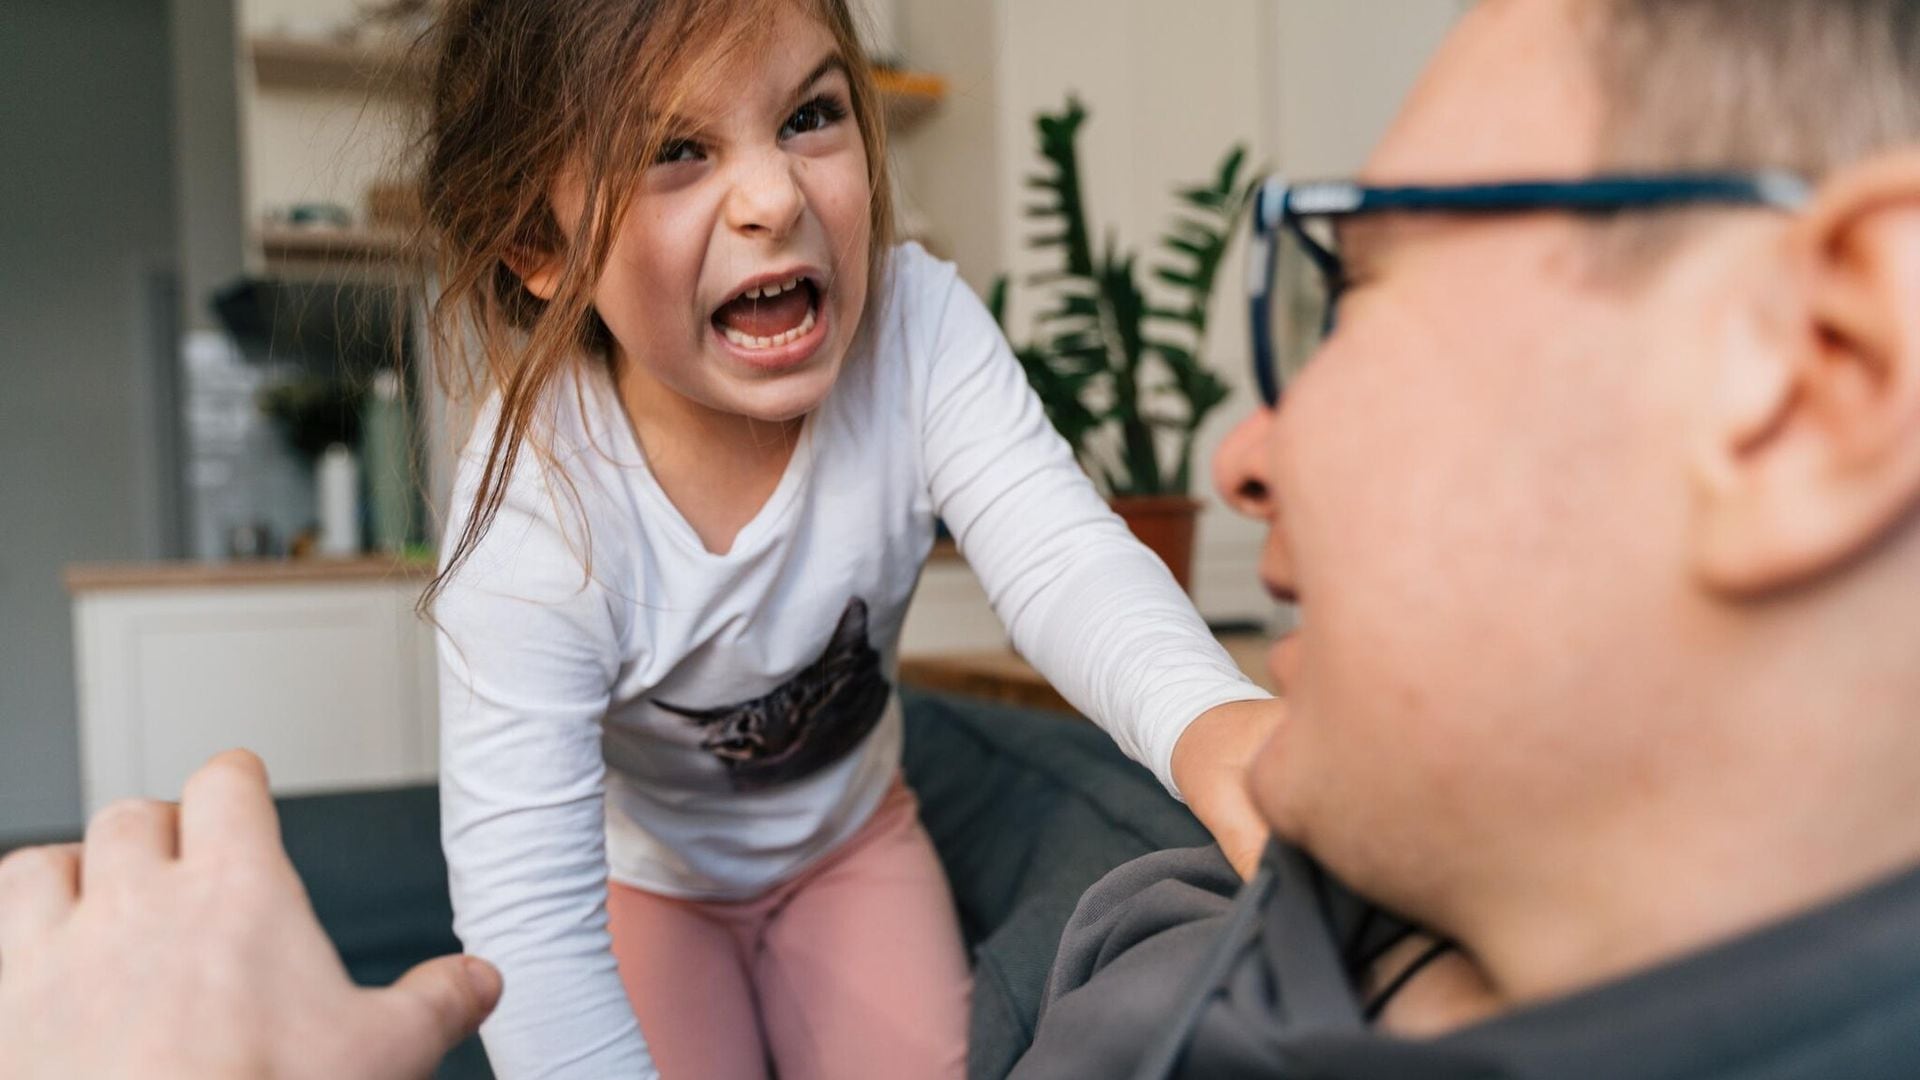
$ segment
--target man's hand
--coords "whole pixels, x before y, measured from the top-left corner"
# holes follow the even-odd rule
[[[1248,787],[1248,770],[1253,758],[1284,717],[1285,706],[1279,699],[1233,703],[1213,708],[1196,719],[1182,735],[1175,748],[1171,764],[1173,779],[1193,812],[1214,836],[1228,859],[1243,878],[1252,876],[1271,833],[1253,802]]]
[[[0,1078],[240,1077],[410,1078],[428,1076],[452,1046],[472,1033],[498,1000],[502,982],[492,967],[474,958],[444,957],[421,964],[388,989],[354,988],[316,919],[282,845],[263,767],[251,753],[230,751],[190,777],[179,804],[127,801],[104,808],[89,825],[84,845],[22,850],[0,862]]]

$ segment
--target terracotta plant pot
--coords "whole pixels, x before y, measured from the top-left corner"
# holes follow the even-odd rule
[[[1198,514],[1203,505],[1200,501],[1184,496],[1146,496],[1114,499],[1110,503],[1137,538],[1164,561],[1180,586],[1190,592]]]

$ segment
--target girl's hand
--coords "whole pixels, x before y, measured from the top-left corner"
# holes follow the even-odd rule
[[[1284,717],[1285,705],[1279,699],[1230,703],[1207,711],[1192,723],[1177,742],[1171,762],[1172,777],[1192,811],[1213,835],[1231,864],[1245,878],[1251,876],[1269,840],[1270,829],[1253,802],[1248,785],[1248,771],[1254,757]]]

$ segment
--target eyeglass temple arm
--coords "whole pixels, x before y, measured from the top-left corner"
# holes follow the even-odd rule
[[[1544,210],[1602,212],[1692,204],[1770,207],[1786,211],[1802,209],[1812,200],[1812,184],[1799,175],[1775,169],[1750,173],[1720,172],[1657,174],[1605,174],[1571,180],[1533,180],[1476,184],[1372,187],[1344,180],[1293,184],[1274,178],[1262,186],[1256,201],[1256,227],[1272,231],[1287,217],[1338,217],[1361,213],[1400,211],[1451,213],[1504,213]]]

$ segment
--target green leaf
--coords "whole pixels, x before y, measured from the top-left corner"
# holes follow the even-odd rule
[[[1163,343],[1155,343],[1150,347],[1171,365],[1177,369],[1189,369],[1197,371],[1201,371],[1194,355],[1183,348]]]
[[[1097,318],[1101,315],[1099,302],[1091,297],[1069,295],[1065,298],[1061,309],[1065,314]]]
[[[1196,243],[1190,240],[1173,236],[1168,236],[1163,238],[1164,245],[1172,249],[1186,254],[1203,263],[1214,257],[1218,247],[1213,245]]]
[[[1246,158],[1246,148],[1242,145],[1236,144],[1230,151],[1220,167],[1217,189],[1223,192],[1232,192],[1236,186],[1235,180]]]
[[[986,299],[986,305],[995,322],[1001,328],[1003,335],[1006,331],[1005,320],[1005,312],[1009,291],[1009,280],[1007,275],[1001,274],[994,279]]]
[[[1218,245],[1223,243],[1224,238],[1218,230],[1206,224],[1190,218],[1174,218],[1174,231],[1162,239],[1167,240],[1182,239],[1197,245]]]
[[[1220,192],[1210,188],[1194,187],[1181,190],[1177,193],[1180,199],[1194,206],[1210,209],[1220,209],[1226,205],[1227,199]]]

